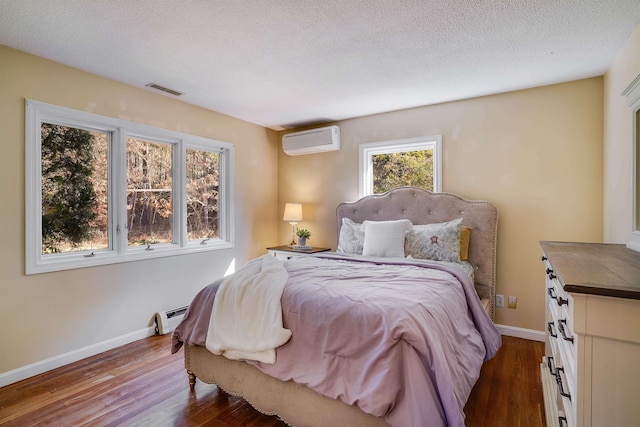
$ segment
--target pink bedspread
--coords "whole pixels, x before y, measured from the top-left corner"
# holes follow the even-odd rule
[[[471,281],[462,270],[426,261],[343,257],[338,255],[327,254],[314,257],[308,256],[284,262],[290,275],[281,300],[285,327],[292,331],[292,339],[276,351],[276,363],[271,365],[247,361],[267,374],[284,381],[291,380],[303,384],[324,395],[358,406],[365,412],[382,417],[391,425],[401,427],[464,426],[464,405],[479,375],[482,363],[494,356],[501,344],[500,335],[482,307]],[[196,297],[183,321],[174,333],[172,352],[176,352],[184,342],[193,345],[204,345],[213,300],[219,281],[202,290]]]

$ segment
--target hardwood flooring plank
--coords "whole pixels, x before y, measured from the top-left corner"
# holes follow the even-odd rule
[[[190,390],[184,366],[183,351],[173,355],[169,351],[171,339],[169,335],[146,338],[0,389],[0,426],[98,426],[102,427],[129,426],[148,426],[152,427],[175,426],[286,427],[285,423],[275,417],[262,414],[241,398],[228,395],[214,386],[198,381],[195,391]],[[485,363],[465,407],[466,427],[526,426],[531,427],[544,427],[544,413],[542,391],[539,376],[539,364],[544,351],[544,344],[510,337],[503,337],[503,346],[494,359]]]
[[[88,396],[94,398],[99,396],[102,391],[110,391],[113,387],[113,379],[118,378],[120,382],[140,377],[141,370],[148,369],[154,366],[161,367],[155,358],[143,358],[139,357],[140,352],[150,352],[150,354],[161,354],[167,349],[163,347],[142,345],[137,348],[131,344],[124,347],[120,356],[107,352],[84,360],[40,375],[14,385],[17,393],[0,393],[0,423],[22,417],[28,411],[32,418],[36,409],[40,409],[47,414],[55,413],[56,409],[60,402],[65,402],[66,407],[72,406],[75,400],[85,402]],[[69,367],[76,365],[75,370]],[[64,406],[61,410],[67,410]]]
[[[544,352],[544,343],[503,336],[503,346],[495,357],[483,365],[480,377],[473,389],[465,407],[466,421],[466,427],[524,426],[533,427],[545,426],[542,390],[539,375],[539,364]]]
[[[46,394],[43,402],[39,397],[34,403],[30,398],[18,406],[24,413],[25,408],[33,408],[26,415],[32,424],[40,423],[40,418],[51,418],[56,417],[57,422],[67,425],[78,425],[89,420],[82,420],[76,419],[83,413],[90,413],[94,416],[103,412],[115,401],[130,401],[134,395],[137,399],[145,396],[143,389],[148,381],[153,381],[157,382],[156,386],[170,384],[175,380],[169,375],[163,383],[157,371],[164,368],[164,362],[160,359],[145,359],[137,357],[133,358],[127,357],[128,363],[123,363],[117,367],[112,365],[118,362],[104,359],[96,362],[96,366],[103,366],[99,371],[92,372],[82,381],[74,382],[75,374],[68,379],[58,378],[58,382],[54,391]],[[160,354],[167,350],[164,348],[153,348],[154,353]],[[179,374],[179,370],[175,368],[173,375]],[[73,411],[80,406],[84,411]],[[68,381],[66,387],[64,381]],[[18,421],[24,418],[21,416]]]

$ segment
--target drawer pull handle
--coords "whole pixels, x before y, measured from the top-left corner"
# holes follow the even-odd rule
[[[555,376],[556,374],[552,366],[553,358],[552,356],[547,356],[547,363],[549,371],[550,374]]]
[[[558,419],[559,427],[568,426],[568,422],[565,416],[559,416]]]
[[[564,368],[560,367],[556,369],[556,381],[558,385],[559,391],[562,396],[566,397],[570,400],[571,400],[571,396],[569,393],[565,392],[561,376],[561,372],[564,373]]]
[[[568,299],[565,299],[560,296],[556,295],[554,287],[550,287],[547,292],[550,297],[556,300],[556,304],[557,303],[559,307],[565,304],[568,305]]]
[[[553,329],[554,323],[555,322],[548,322],[548,330],[551,337],[557,338],[557,333],[554,333]]]
[[[566,331],[565,330],[564,325],[566,325],[567,320],[565,319],[560,319],[558,322],[558,328],[563,339],[572,343],[574,343],[574,337],[570,337],[566,335]]]
[[[549,274],[553,272],[553,269],[549,268],[546,269],[546,274]]]
[[[547,257],[543,255],[541,258],[542,261],[546,261],[547,259]]]
[[[557,277],[553,272],[549,272],[551,273],[548,273],[548,276],[550,280],[556,279]]]

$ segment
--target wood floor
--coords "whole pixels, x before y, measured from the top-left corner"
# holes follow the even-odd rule
[[[194,393],[190,392],[183,364],[183,351],[171,356],[169,351],[170,339],[169,335],[144,339],[0,389],[0,425],[5,426],[170,426],[286,426],[274,417],[260,414],[241,399],[219,392],[217,387],[198,382]],[[481,376],[472,393],[465,408],[467,426],[515,427],[520,426],[535,427],[544,425],[543,399],[539,375],[539,365],[544,349],[542,343],[503,336],[503,346],[496,357],[483,366]]]

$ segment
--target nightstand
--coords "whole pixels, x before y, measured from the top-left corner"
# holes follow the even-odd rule
[[[296,249],[286,245],[282,246],[272,247],[267,248],[268,253],[274,256],[278,259],[283,261],[294,258],[311,254],[330,251],[330,249],[328,248],[313,247],[312,249]]]

